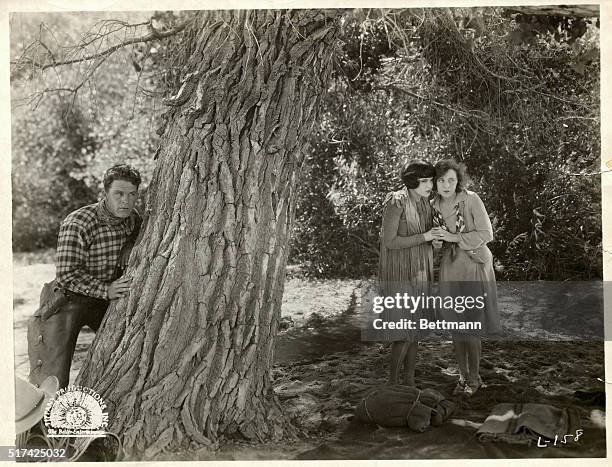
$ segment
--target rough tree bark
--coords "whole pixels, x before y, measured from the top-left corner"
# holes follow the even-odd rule
[[[126,452],[132,457],[152,458],[162,449],[179,449],[216,443],[223,437],[239,435],[256,440],[277,439],[292,433],[271,390],[270,371],[273,360],[273,344],[279,318],[287,255],[287,242],[292,223],[296,178],[303,161],[305,138],[313,124],[322,92],[326,89],[339,11],[222,11],[199,13],[186,35],[185,49],[188,56],[182,88],[166,102],[170,106],[147,203],[148,218],[131,259],[127,274],[134,278],[129,297],[111,305],[77,381],[98,391],[109,405],[110,430],[122,435]]]

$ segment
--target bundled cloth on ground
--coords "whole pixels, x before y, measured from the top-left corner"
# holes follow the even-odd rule
[[[432,389],[422,389],[399,385],[389,385],[371,389],[364,397],[356,407],[355,414],[357,419],[364,422],[376,424],[387,427],[394,427],[407,426],[414,431],[423,432],[431,426],[441,426],[450,416],[454,408],[454,404],[439,393]]]
[[[573,408],[561,409],[550,405],[529,403],[523,404],[502,403],[495,406],[492,412],[478,430],[476,436],[479,441],[502,441],[515,444],[531,444],[537,442],[539,438],[546,440],[553,440],[557,437],[563,440],[565,435],[573,435],[581,428],[579,415],[577,410]]]

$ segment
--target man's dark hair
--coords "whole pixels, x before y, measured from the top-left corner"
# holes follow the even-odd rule
[[[435,166],[434,191],[437,185],[436,185],[438,178],[442,177],[451,169],[455,171],[457,175],[457,179],[456,192],[459,192],[465,189],[465,187],[469,182],[469,178],[466,172],[466,165],[463,163],[459,163],[452,159],[446,159],[438,161]]]
[[[422,160],[415,160],[411,161],[408,161],[403,167],[400,174],[401,179],[407,188],[412,189],[419,187],[419,178],[433,178],[435,174],[435,170],[433,165]]]
[[[117,164],[110,168],[105,172],[103,182],[105,191],[107,191],[115,180],[122,180],[127,181],[133,184],[137,187],[141,184],[141,178],[140,173],[136,169],[129,165],[125,164]]]

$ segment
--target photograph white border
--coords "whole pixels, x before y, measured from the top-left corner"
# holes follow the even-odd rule
[[[213,9],[218,3],[213,1],[179,0],[128,0],[124,1],[94,0],[0,0],[0,100],[3,104],[0,113],[0,148],[3,155],[0,160],[0,276],[5,279],[0,287],[0,305],[4,318],[4,325],[0,327],[0,354],[7,356],[0,362],[0,375],[5,387],[0,392],[0,446],[13,446],[15,441],[14,425],[10,422],[14,419],[14,362],[11,225],[11,173],[9,51],[9,12],[22,12],[118,11],[122,10],[139,11]],[[612,55],[612,1],[510,1],[490,0],[486,1],[418,0],[390,1],[379,0],[359,1],[325,1],[303,0],[298,1],[266,0],[227,0],[222,4],[228,9],[251,8],[261,9],[286,8],[360,8],[461,7],[526,5],[577,4],[600,4],[601,58],[601,123],[602,217],[604,280],[612,281],[612,77],[611,73]],[[398,461],[376,460],[374,465],[406,465],[415,466],[446,462],[461,466],[489,466],[491,462],[507,464],[560,466],[582,464],[596,466],[609,464],[608,459],[569,459],[482,459],[474,460],[460,459],[444,461],[438,460],[402,460]],[[612,364],[610,360],[612,342],[605,342],[606,366],[606,389],[612,382]],[[362,461],[315,461],[327,465],[371,466],[374,460]],[[612,297],[605,297],[606,322],[612,318]],[[607,450],[609,458],[612,444],[612,431],[607,421]],[[230,461],[226,465],[260,465],[262,463]],[[300,465],[304,461],[282,461],[284,465]],[[147,462],[148,465],[170,465],[170,462]],[[606,391],[607,405],[611,405],[610,391]],[[184,462],[195,465],[201,462]]]

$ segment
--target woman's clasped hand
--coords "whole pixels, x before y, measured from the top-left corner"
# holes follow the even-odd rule
[[[440,241],[453,242],[453,243],[458,242],[458,236],[449,232],[441,227],[434,227],[428,231],[424,233],[425,240],[428,242],[431,241],[436,241],[436,240]]]

